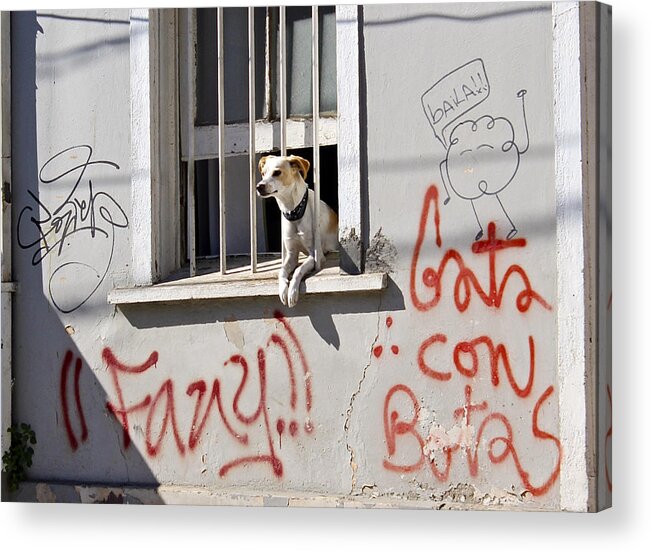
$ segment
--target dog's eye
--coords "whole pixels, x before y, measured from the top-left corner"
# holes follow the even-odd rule
[[[275,177],[279,177],[282,173],[282,171],[278,169],[277,169],[273,171],[272,176]]]

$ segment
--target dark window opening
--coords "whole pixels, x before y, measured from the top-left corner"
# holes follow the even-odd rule
[[[217,159],[195,161],[195,238],[196,254],[198,258],[214,258],[220,255],[219,163]],[[248,154],[226,157],[227,184],[226,189],[226,255],[248,255],[250,251],[250,219],[248,167]],[[281,238],[280,211],[274,198],[262,199],[256,196],[258,254],[281,252]],[[338,213],[338,190],[337,145],[320,146],[321,176],[321,199]],[[287,155],[298,155],[310,161],[310,169],[306,181],[313,190],[313,149],[308,147],[289,150]]]
[[[248,119],[248,8],[224,8],[224,44],[225,124],[246,123]],[[312,113],[311,38],[311,7],[290,6],[286,8],[287,54],[287,105],[289,117],[310,118]],[[277,84],[280,58],[278,50],[279,21],[278,8],[259,8],[254,9],[255,29],[255,68],[256,119],[277,120],[280,112]],[[217,124],[218,99],[217,88],[217,8],[197,8],[197,20],[196,116],[195,121],[196,126]],[[336,28],[334,6],[320,6],[319,14],[320,113],[331,114],[336,112]]]
[[[320,146],[320,184],[321,200],[330,206],[338,214],[338,181],[337,158],[337,145]],[[280,252],[281,248],[280,212],[275,200],[267,198],[264,202],[266,239],[269,252]],[[310,189],[313,189],[313,148],[304,148],[288,150],[288,155],[297,155],[310,161],[310,168],[306,180]]]

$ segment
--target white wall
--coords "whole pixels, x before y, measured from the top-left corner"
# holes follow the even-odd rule
[[[15,303],[16,420],[30,422],[40,440],[30,478],[120,485],[202,486],[218,492],[291,496],[327,496],[363,501],[427,506],[556,509],[563,507],[560,460],[563,411],[559,411],[557,254],[553,36],[550,4],[510,4],[366,6],[364,24],[369,259],[390,271],[390,284],[382,294],[305,297],[292,312],[270,299],[111,308],[105,301],[109,289],[130,282],[132,220],[130,154],[129,14],[125,10],[14,14],[14,46],[19,63],[15,79],[14,112],[24,123],[15,132],[15,204],[16,227],[15,268],[20,287]],[[76,210],[79,229],[89,225],[79,204],[71,205],[68,193],[80,179],[73,199],[96,201],[94,229],[68,233],[64,242],[34,265],[38,227],[28,218],[40,212],[40,228],[50,237],[62,234],[45,215]],[[450,200],[446,205],[440,169],[454,126],[491,115],[505,134],[512,123],[520,153],[499,151],[504,142],[486,129],[485,141],[474,143],[471,131],[449,150]],[[462,186],[476,186],[475,170],[491,185],[509,183],[498,195],[474,202],[485,235],[475,240],[479,228]],[[422,95],[437,84],[425,105],[442,108],[451,124],[438,140],[423,108]],[[511,229],[509,216],[518,232],[495,253],[496,289],[491,289],[489,254],[490,221],[497,221],[495,240],[504,240]],[[133,409],[126,416],[130,445],[106,403]],[[46,163],[61,151],[83,144],[92,146],[94,165],[63,175],[86,158],[87,149],[75,148]],[[477,161],[455,172],[464,141]],[[204,427],[200,426],[216,381],[223,414],[213,402]],[[525,151],[522,100],[516,94],[524,88],[529,148]],[[444,272],[438,303],[433,269]],[[290,366],[294,369],[296,400],[292,400]],[[261,353],[266,360],[266,379],[260,379]],[[497,367],[491,372],[489,349],[492,343]],[[243,380],[242,362],[248,363],[248,380]],[[473,350],[477,353],[477,371],[472,370]]]

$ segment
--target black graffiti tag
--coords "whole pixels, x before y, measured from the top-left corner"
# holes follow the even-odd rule
[[[46,186],[65,198],[61,203],[53,207],[47,205],[31,191],[27,191],[34,204],[25,206],[20,212],[17,225],[17,242],[22,249],[33,250],[32,265],[36,266],[51,257],[48,289],[53,305],[61,312],[68,313],[78,309],[95,293],[106,277],[115,251],[116,231],[128,227],[128,219],[120,204],[109,194],[103,191],[96,191],[91,178],[92,169],[102,166],[120,170],[119,166],[112,161],[92,159],[94,149],[89,145],[78,145],[63,150],[46,161],[39,171],[39,184],[42,189]]]

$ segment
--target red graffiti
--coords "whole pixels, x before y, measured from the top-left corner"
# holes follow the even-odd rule
[[[289,322],[285,318],[279,311],[275,311],[274,315],[288,333],[291,341],[295,348],[299,356],[305,382],[306,406],[308,413],[311,409],[312,403],[312,398],[311,375],[308,366],[307,360],[301,344]],[[307,426],[311,428],[311,424],[309,422]],[[291,363],[288,368],[292,370]]]
[[[296,436],[298,432],[298,423],[294,420],[292,420],[289,425],[289,432],[292,437]]]
[[[397,384],[390,389],[385,398],[384,405],[384,428],[387,447],[389,457],[393,456],[396,451],[396,437],[408,434],[412,435],[419,445],[418,449],[422,451],[424,443],[416,429],[416,425],[420,409],[417,398],[411,389],[403,384]],[[396,393],[404,393],[409,398],[413,415],[409,421],[399,421],[399,412],[390,409],[391,400]],[[419,453],[419,460],[416,464],[405,466],[397,465],[385,460],[384,466],[392,471],[403,472],[408,472],[418,470],[423,462],[423,456]]]
[[[61,368],[60,381],[60,397],[65,428],[67,437],[70,445],[73,450],[78,450],[79,442],[73,429],[69,411],[68,394],[68,376],[73,358],[73,352],[68,350],[65,355]],[[81,401],[80,388],[80,378],[82,367],[82,362],[81,358],[76,358],[75,363],[75,370],[73,380],[73,384],[75,403],[77,413],[79,420],[81,431],[79,438],[84,443],[88,437],[88,429]]]
[[[456,345],[454,352],[454,363],[460,373],[471,378],[477,374],[479,363],[477,349],[477,345],[485,345],[488,349],[490,359],[491,379],[493,386],[497,387],[499,384],[499,363],[503,366],[510,386],[518,397],[523,398],[529,396],[533,385],[535,373],[535,346],[533,337],[529,336],[528,340],[530,357],[529,368],[529,374],[527,382],[524,387],[520,387],[515,380],[506,347],[502,344],[495,346],[490,338],[486,336],[483,336],[468,342],[461,342]],[[470,355],[472,360],[472,367],[469,369],[463,366],[460,356],[462,353]]]
[[[385,348],[383,345],[377,345],[372,348],[372,352],[374,356],[378,359],[383,355]],[[389,348],[393,355],[397,356],[400,352],[399,346],[395,344],[391,344]],[[387,316],[386,320],[384,321],[388,331],[392,327],[393,323],[393,319],[391,316]]]
[[[521,312],[527,312],[534,301],[550,311],[552,307],[533,289],[526,271],[518,264],[511,264],[504,273],[498,283],[497,272],[497,257],[500,252],[514,248],[525,248],[527,244],[525,239],[502,240],[496,238],[496,226],[492,222],[488,225],[487,238],[472,244],[472,252],[476,255],[486,255],[488,259],[489,281],[487,293],[471,268],[467,266],[461,254],[452,248],[446,251],[437,268],[427,267],[422,270],[421,279],[423,285],[432,291],[429,299],[423,299],[417,289],[417,274],[431,207],[434,206],[434,223],[436,234],[436,248],[442,248],[442,240],[440,230],[439,197],[436,185],[431,185],[425,195],[419,226],[419,231],[412,259],[410,275],[410,292],[413,305],[420,311],[427,311],[437,306],[442,296],[444,275],[449,264],[453,261],[457,267],[456,277],[454,281],[454,301],[458,312],[464,312],[469,306],[474,292],[485,305],[497,309],[501,308],[507,285],[514,276],[519,277],[523,288],[516,297],[516,307]]]
[[[543,495],[554,485],[560,473],[561,455],[561,444],[557,437],[540,428],[539,419],[540,409],[553,393],[553,386],[549,386],[538,399],[532,412],[531,431],[536,440],[544,442],[548,441],[556,448],[557,460],[548,477],[537,486],[531,479],[529,473],[522,464],[515,441],[511,421],[501,412],[490,412],[488,402],[472,403],[472,389],[468,384],[465,388],[465,399],[463,407],[453,410],[454,417],[462,419],[466,428],[470,427],[473,412],[481,412],[484,417],[469,446],[460,441],[440,447],[444,457],[442,469],[439,467],[433,454],[428,456],[426,452],[426,441],[421,435],[417,426],[420,410],[420,406],[414,392],[404,384],[397,384],[390,389],[384,401],[384,426],[388,457],[383,462],[384,467],[392,472],[405,473],[419,471],[424,465],[429,465],[431,472],[439,481],[444,482],[448,480],[453,461],[459,451],[465,451],[466,460],[469,474],[475,478],[479,472],[479,457],[480,445],[488,426],[502,429],[503,434],[489,439],[486,449],[489,462],[493,464],[499,464],[511,458],[523,486],[535,496]],[[407,400],[410,414],[403,417],[391,406],[395,397],[401,395]],[[402,448],[412,451],[412,461],[408,463],[396,463],[391,459],[397,454],[399,437]]]
[[[260,463],[269,465],[276,476],[281,477],[283,473],[283,465],[276,452],[272,426],[278,435],[279,443],[282,448],[282,437],[287,426],[291,438],[299,434],[299,425],[295,418],[288,423],[281,416],[274,423],[270,420],[267,400],[267,351],[273,348],[280,348],[289,379],[289,405],[291,417],[296,418],[298,407],[297,377],[295,373],[295,356],[302,370],[302,379],[306,413],[310,413],[312,402],[311,375],[303,349],[290,324],[279,311],[274,316],[287,335],[274,332],[267,341],[265,348],[258,347],[256,361],[258,385],[250,383],[250,363],[242,354],[235,354],[222,363],[226,370],[236,369],[241,372],[239,383],[230,402],[224,395],[222,384],[219,378],[214,378],[210,385],[203,379],[190,382],[184,395],[195,400],[192,422],[187,433],[179,424],[176,412],[177,397],[173,380],[169,378],[162,383],[155,394],[148,393],[138,400],[127,403],[124,397],[123,383],[125,379],[140,375],[155,367],[160,357],[155,350],[144,363],[131,366],[121,362],[109,348],[103,350],[103,360],[109,370],[115,390],[116,401],[107,403],[108,408],[123,428],[123,444],[126,449],[130,444],[130,417],[138,413],[147,414],[144,435],[147,454],[155,458],[161,450],[167,435],[171,433],[176,451],[181,455],[194,450],[205,434],[207,425],[212,413],[216,413],[223,427],[238,446],[247,447],[252,445],[251,430],[262,428],[265,452],[241,455],[219,467],[219,475],[223,477],[236,467]],[[244,394],[250,395],[252,389],[257,391],[257,403],[251,411],[246,410],[243,398]],[[314,431],[308,416],[303,426],[306,433]],[[130,379],[130,388],[137,388]]]
[[[372,351],[375,357],[379,359],[382,355],[384,351],[384,347],[382,345],[378,345],[373,348]],[[395,355],[399,355],[400,351],[400,350],[399,346],[394,344],[390,346],[390,349],[394,356]]]
[[[470,382],[489,378],[493,388],[506,387],[522,400],[532,396],[536,374],[536,352],[534,336],[528,335],[529,362],[524,378],[514,375],[522,373],[513,364],[506,344],[497,342],[486,334],[449,344],[446,333],[436,332],[423,340],[416,353],[416,363],[421,373],[438,384],[448,382],[457,374],[465,379],[463,405],[450,411],[455,426],[447,431],[438,423],[433,424],[425,434],[421,434],[421,406],[415,393],[405,384],[394,385],[385,396],[383,418],[387,454],[382,463],[387,470],[404,474],[418,471],[427,466],[437,481],[447,482],[457,457],[464,457],[470,477],[477,477],[480,469],[480,455],[484,454],[488,463],[494,466],[510,460],[522,485],[535,497],[548,493],[559,477],[562,453],[560,439],[541,428],[539,420],[541,410],[553,393],[554,387],[549,385],[538,397],[531,413],[530,431],[535,443],[556,451],[556,461],[550,472],[540,481],[534,481],[523,464],[523,444],[516,437],[511,420],[504,413],[491,408],[488,400],[473,400]],[[447,249],[434,266],[425,266],[423,250],[432,212],[435,236],[433,251],[441,250],[443,243],[440,227],[439,194],[436,185],[431,185],[425,194],[410,272],[410,294],[413,305],[419,312],[427,312],[438,305],[444,293],[446,284],[451,285],[451,296],[458,313],[466,312],[474,296],[486,307],[497,310],[502,308],[508,291],[514,294],[514,305],[520,313],[527,313],[535,302],[548,312],[552,307],[533,287],[525,269],[518,264],[511,264],[504,270],[498,265],[508,251],[521,251],[527,247],[526,239],[501,240],[496,237],[496,223],[489,223],[486,238],[471,244],[471,254],[487,261],[487,267],[480,272],[488,275],[486,283],[482,283],[474,270],[457,250]]]
[[[424,357],[430,346],[431,346],[437,343],[447,343],[447,337],[442,334],[434,334],[425,340],[420,347],[417,354],[417,360],[420,370],[427,376],[433,379],[441,381],[446,381],[450,380],[452,376],[452,372],[441,372],[430,367],[425,361]]]
[[[283,475],[283,467],[282,463],[275,453],[273,440],[270,429],[269,424],[268,414],[266,406],[266,364],[264,351],[260,348],[258,351],[258,366],[260,381],[260,398],[258,408],[252,416],[245,416],[240,413],[238,405],[239,398],[244,386],[246,375],[244,375],[233,402],[233,409],[239,421],[249,425],[257,421],[261,413],[266,432],[269,449],[269,454],[261,455],[255,455],[240,457],[224,465],[219,471],[220,476],[224,476],[233,468],[243,465],[261,462],[270,464],[275,475],[279,477]]]
[[[198,394],[188,440],[188,446],[190,450],[195,449],[207,424],[213,403],[216,405],[220,418],[223,422],[228,433],[241,443],[245,445],[248,444],[248,435],[242,435],[233,429],[226,416],[222,402],[220,388],[220,383],[217,378],[213,382],[211,393],[207,403],[205,406],[203,415],[200,420],[200,410],[207,388],[206,382],[201,380],[191,383],[186,390],[186,394],[191,397],[194,393]]]
[[[136,366],[128,366],[118,360],[109,348],[105,348],[102,353],[103,361],[108,366],[116,391],[117,396],[119,403],[119,407],[115,407],[112,403],[108,402],[107,407],[118,419],[121,423],[123,430],[123,439],[124,447],[127,448],[130,444],[130,439],[128,417],[129,413],[148,407],[151,401],[151,396],[147,395],[140,403],[132,406],[128,409],[125,405],[121,386],[119,382],[118,372],[129,374],[139,374],[145,372],[155,365],[158,360],[158,354],[155,350],[144,363]]]
[[[479,368],[479,357],[478,350],[479,346],[485,346],[488,351],[491,377],[491,382],[495,388],[500,382],[499,369],[502,365],[510,386],[518,397],[523,398],[529,396],[533,385],[535,373],[535,345],[533,337],[529,335],[529,371],[526,384],[522,387],[516,382],[511,365],[506,347],[502,344],[495,345],[489,336],[483,336],[467,341],[461,341],[454,347],[453,356],[453,362],[459,374],[468,378],[473,378],[477,375]],[[452,371],[439,371],[426,362],[425,355],[431,347],[437,344],[445,344],[448,340],[444,334],[437,333],[429,337],[421,344],[417,356],[417,363],[422,373],[435,380],[442,381],[449,381],[452,377]],[[465,364],[463,358],[469,358],[469,363]]]

